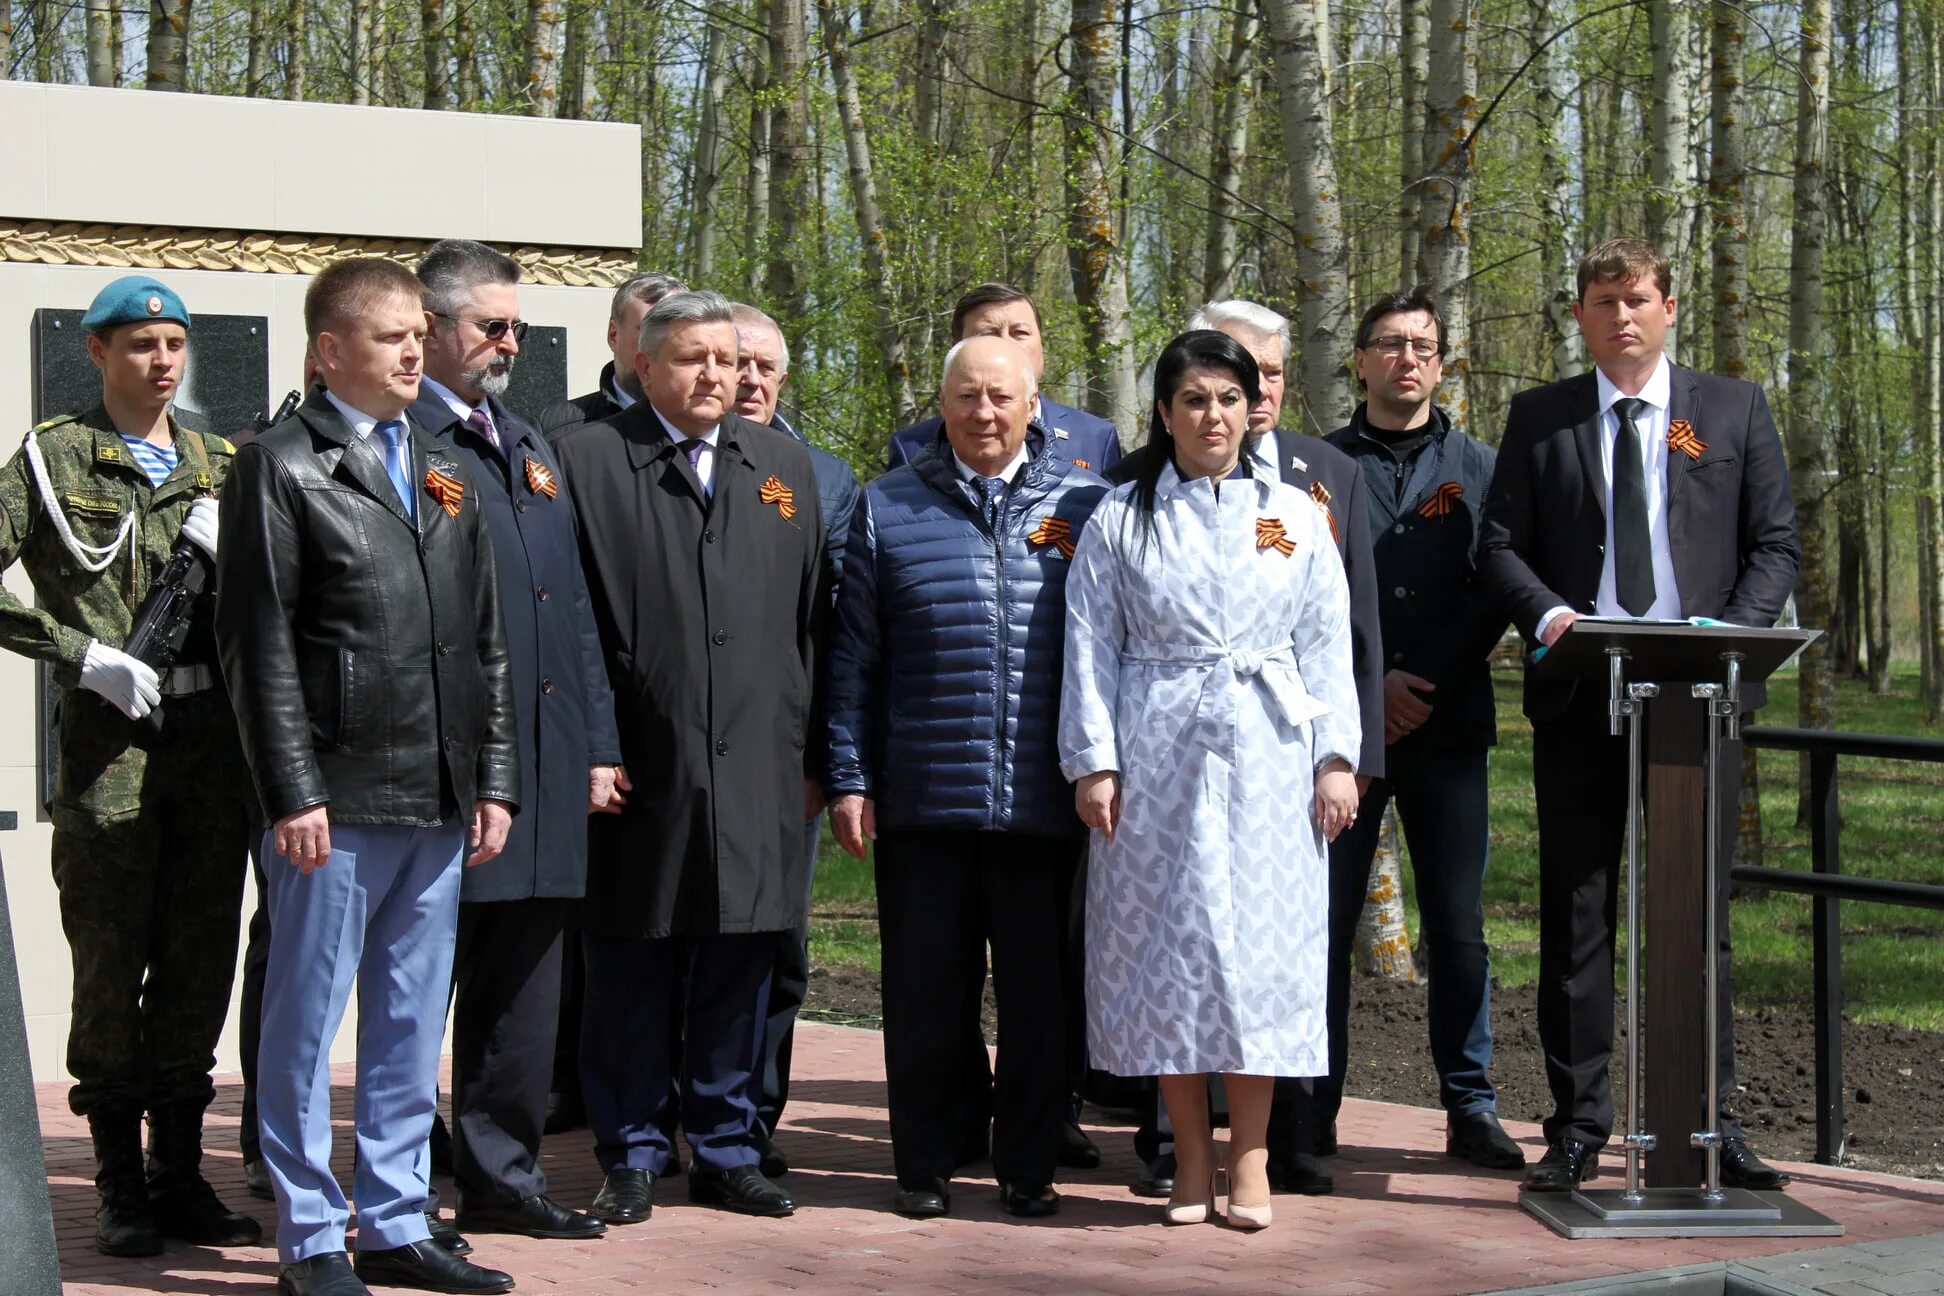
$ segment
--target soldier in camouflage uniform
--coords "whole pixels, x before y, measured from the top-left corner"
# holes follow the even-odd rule
[[[161,674],[120,650],[136,613],[180,537],[214,555],[215,501],[234,454],[228,441],[180,428],[167,408],[183,370],[189,315],[175,294],[153,280],[129,276],[105,288],[83,320],[91,357],[104,373],[102,405],[37,426],[0,473],[0,572],[19,560],[34,584],[38,607],[0,589],[0,646],[54,665],[59,761],[53,813],[53,869],[75,973],[68,1055],[71,1108],[89,1121],[98,1163],[97,1247],[114,1256],[157,1254],[165,1235],[200,1245],[249,1245],[261,1240],[257,1222],[226,1210],[199,1172],[202,1117],[214,1094],[210,1073],[231,990],[247,844],[255,819],[233,713],[216,669],[208,608],[202,608],[177,666]],[[150,1119],[152,1164],[142,1166],[141,1117]],[[160,703],[161,725],[146,717]]]

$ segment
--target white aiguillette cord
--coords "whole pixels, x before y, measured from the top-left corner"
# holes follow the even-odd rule
[[[120,529],[110,545],[99,547],[86,545],[75,536],[64,512],[56,498],[37,444],[35,432],[30,430],[23,443],[25,452],[43,501],[45,511],[66,548],[80,565],[91,573],[100,573],[112,563],[131,533],[135,520],[133,510],[124,515]]]

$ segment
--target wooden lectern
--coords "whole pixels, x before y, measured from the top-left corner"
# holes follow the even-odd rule
[[[1821,633],[1814,631],[1580,617],[1533,668],[1545,678],[1573,678],[1607,693],[1613,733],[1629,743],[1626,856],[1625,1122],[1615,1137],[1628,1156],[1625,1189],[1521,1194],[1523,1208],[1566,1236],[1839,1235],[1842,1227],[1782,1195],[1720,1188],[1716,1009],[1716,881],[1728,869],[1736,832],[1735,791],[1739,778],[1739,716],[1743,688],[1766,679]],[[1645,1074],[1641,1066],[1641,970],[1645,965]]]

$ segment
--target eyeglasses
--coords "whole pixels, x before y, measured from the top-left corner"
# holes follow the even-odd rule
[[[1385,358],[1396,358],[1402,355],[1407,347],[1417,359],[1431,359],[1440,353],[1440,341],[1421,337],[1414,339],[1393,335],[1372,338],[1366,345],[1366,349],[1374,349]]]
[[[479,330],[488,341],[499,342],[510,330],[516,342],[524,342],[530,329],[529,323],[521,319],[494,318],[477,320],[434,312],[435,317],[471,324]]]

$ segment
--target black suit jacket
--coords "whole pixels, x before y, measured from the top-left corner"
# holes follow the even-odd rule
[[[829,602],[822,556],[825,542],[817,483],[807,447],[785,434],[731,414],[722,420],[708,495],[647,402],[604,421],[576,426],[554,443],[579,521],[582,564],[613,694],[621,748],[634,790],[621,814],[592,816],[585,927],[608,938],[789,931],[802,925],[810,871],[803,851],[805,742],[813,711],[814,644]]]
[[[558,402],[542,411],[535,421],[548,440],[557,440],[567,430],[582,423],[597,421],[621,413],[621,408],[612,393],[615,387],[615,366],[611,361],[603,367],[596,391]]]
[[[1362,735],[1357,774],[1375,778],[1385,774],[1382,636],[1380,622],[1380,604],[1362,471],[1354,459],[1319,438],[1278,429],[1278,469],[1283,481],[1303,492],[1324,509],[1345,570],[1350,604],[1354,676],[1358,695]],[[1134,479],[1154,450],[1150,442],[1129,453],[1104,474],[1114,486]]]
[[[1697,457],[1669,450],[1665,484],[1669,540],[1683,616],[1705,616],[1752,628],[1772,626],[1792,590],[1801,553],[1782,443],[1760,388],[1752,383],[1709,375],[1676,365],[1672,367],[1669,420],[1686,420],[1705,447]],[[1535,642],[1539,620],[1554,606],[1593,615],[1603,565],[1607,490],[1601,459],[1601,426],[1596,377],[1590,372],[1514,396],[1494,473],[1481,536],[1480,576],[1524,636]],[[1527,664],[1525,712],[1536,723],[1559,717],[1573,698],[1573,681],[1538,681]],[[1749,710],[1763,705],[1766,690],[1754,685],[1743,694]]]
[[[451,447],[470,471],[492,539],[504,621],[520,752],[521,806],[500,856],[463,874],[463,901],[580,897],[585,891],[589,766],[621,762],[604,662],[580,565],[576,520],[557,459],[542,434],[495,399],[486,403],[504,451],[495,448],[459,418],[440,396],[425,387],[409,410],[412,420]]]

